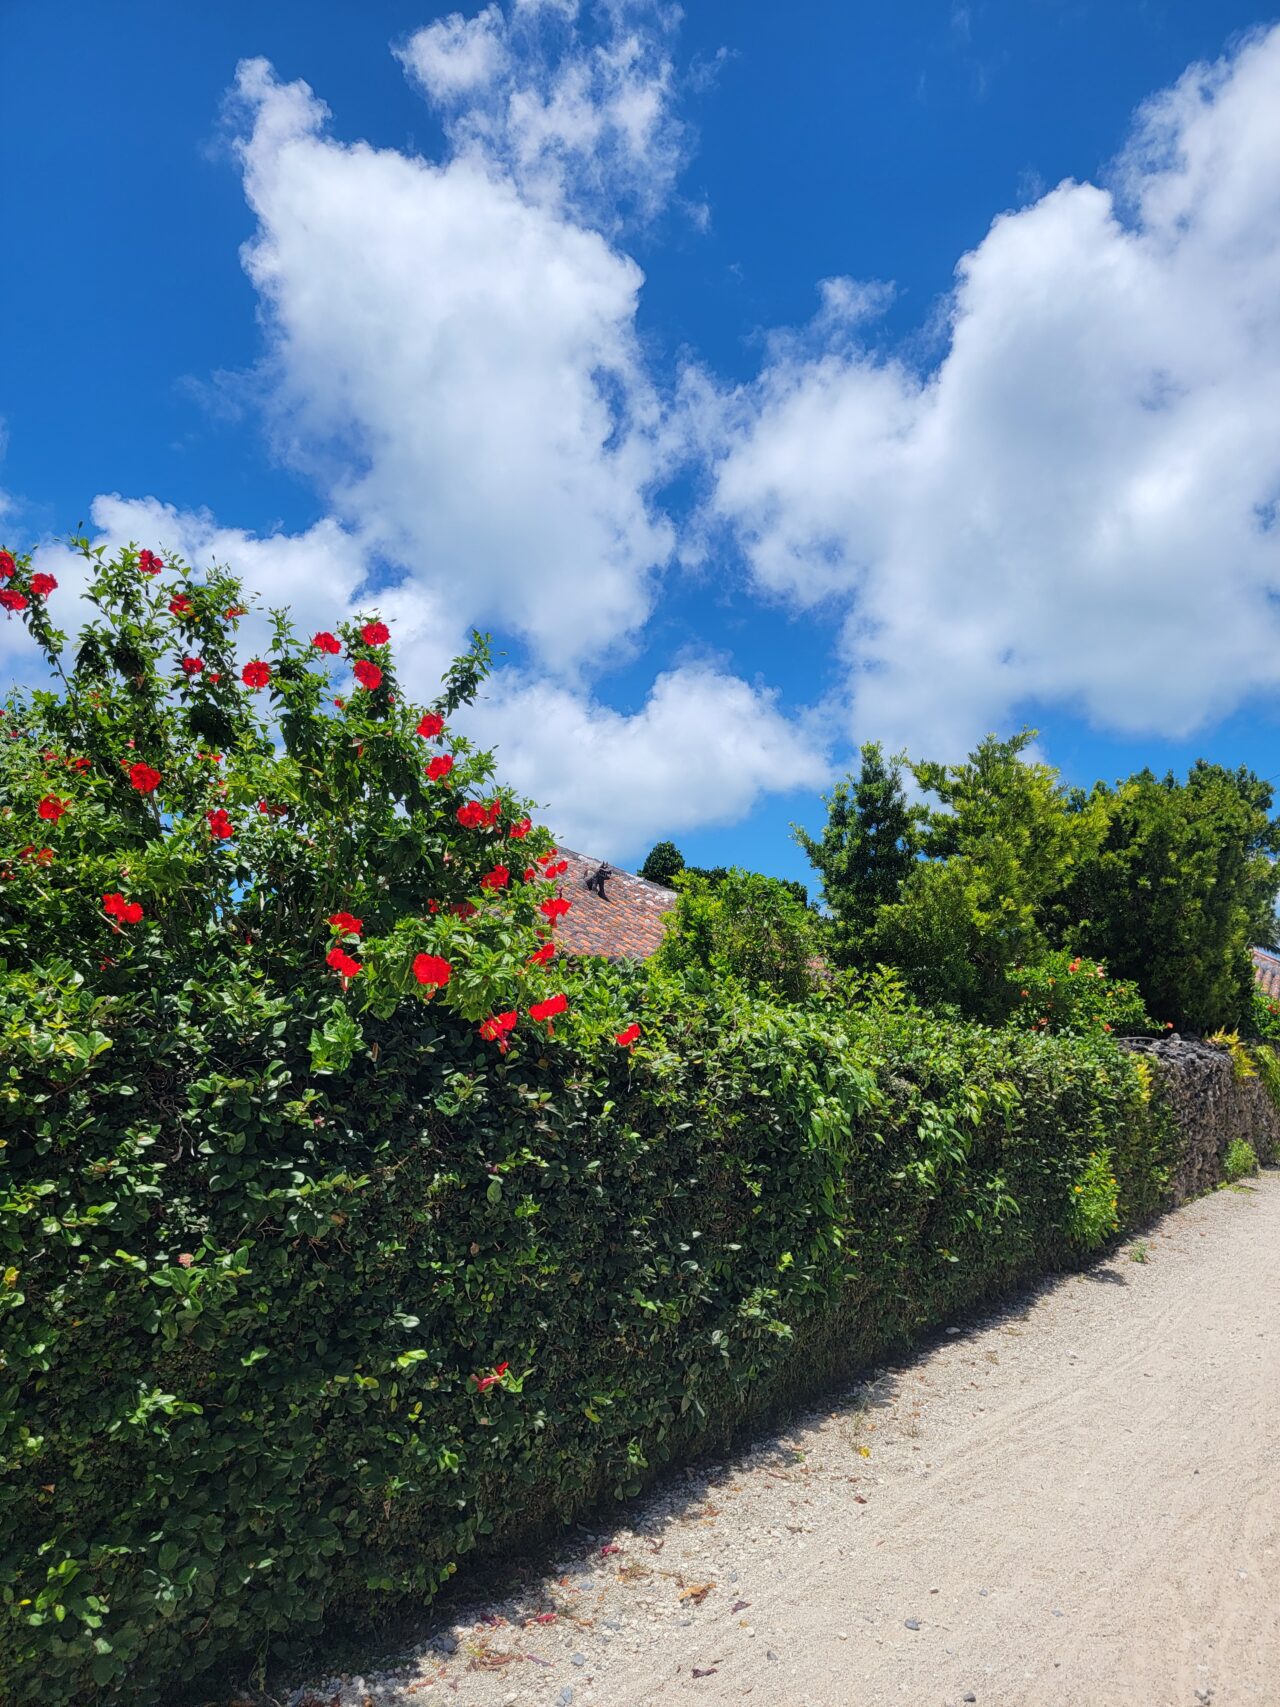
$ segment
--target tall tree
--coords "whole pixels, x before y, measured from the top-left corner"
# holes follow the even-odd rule
[[[911,987],[925,1000],[955,1004],[970,1014],[994,1020],[1003,1017],[1009,1005],[1011,973],[1041,958],[1051,945],[1055,903],[1082,865],[1093,859],[1105,828],[1106,815],[1098,802],[1074,800],[1062,787],[1054,768],[1023,756],[1035,733],[1026,729],[1008,740],[987,736],[961,765],[916,762],[909,766],[918,786],[939,803],[925,814],[917,858],[896,899],[880,908],[874,930],[877,956],[900,969]]]
[[[879,742],[861,746],[861,769],[856,781],[850,773],[824,800],[828,819],[819,839],[799,826],[792,827],[795,838],[822,877],[823,897],[833,917],[830,949],[839,965],[873,964],[876,921],[881,907],[896,900],[914,864],[921,814],[907,802],[898,761],[886,762]]]
[[[670,888],[676,875],[686,867],[682,853],[671,840],[657,842],[650,851],[641,867],[639,874],[645,880]]]
[[[1136,981],[1152,1014],[1186,1030],[1202,1032],[1247,1023],[1254,983],[1249,948],[1276,943],[1277,854],[1280,850],[1280,824],[1271,818],[1272,787],[1246,768],[1232,770],[1200,760],[1183,782],[1145,770],[1113,788],[1098,784],[1089,798],[1106,812],[1107,830],[1096,858],[1081,867],[1058,903],[1060,935],[1075,949],[1105,960],[1112,973]]]

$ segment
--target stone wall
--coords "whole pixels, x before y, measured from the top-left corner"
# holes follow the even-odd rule
[[[1183,1136],[1182,1159],[1169,1184],[1174,1205],[1215,1187],[1222,1179],[1222,1159],[1229,1142],[1239,1137],[1250,1144],[1261,1162],[1280,1160],[1280,1117],[1259,1076],[1238,1079],[1228,1048],[1177,1035],[1157,1040],[1126,1040],[1123,1047],[1148,1057],[1157,1068],[1160,1090],[1172,1109]]]

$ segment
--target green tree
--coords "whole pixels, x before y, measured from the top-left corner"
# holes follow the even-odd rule
[[[671,840],[657,842],[651,849],[638,874],[645,880],[670,888],[674,886],[674,879],[686,867],[683,855]]]
[[[877,957],[901,969],[908,984],[923,1000],[956,1004],[969,1013],[991,1020],[1003,1018],[1009,1004],[1009,971],[1019,965],[1037,963],[1049,949],[1054,904],[1082,866],[1094,857],[1107,820],[1101,802],[1075,800],[1063,789],[1054,768],[1023,756],[1035,732],[1027,730],[1007,740],[988,735],[961,765],[915,762],[909,767],[920,788],[939,802],[925,816],[918,859],[904,883],[898,900],[880,907],[873,926]]]
[[[686,870],[677,877],[678,904],[668,916],[665,938],[655,959],[659,969],[682,973],[692,972],[733,979],[753,991],[798,1001],[814,988],[823,947],[822,922],[814,911],[798,901],[787,882],[731,867],[722,877],[711,877]]]
[[[1062,939],[1078,951],[1104,959],[1113,976],[1135,981],[1154,1016],[1198,1033],[1249,1023],[1254,980],[1249,948],[1274,945],[1280,824],[1271,818],[1272,787],[1246,768],[1232,769],[1198,760],[1183,782],[1145,770],[1113,788],[1098,784],[1081,808],[1103,816],[1106,834],[1094,858],[1079,865],[1057,903],[1057,922]]]
[[[907,803],[898,762],[886,762],[879,742],[861,747],[861,770],[856,782],[850,774],[825,799],[828,817],[820,839],[796,825],[793,835],[821,876],[824,900],[832,915],[831,953],[839,965],[870,965],[876,960],[876,925],[880,908],[896,900],[914,865],[921,813]]]

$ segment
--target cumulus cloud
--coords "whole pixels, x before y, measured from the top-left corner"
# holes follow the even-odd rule
[[[775,696],[709,663],[680,664],[658,676],[642,709],[630,716],[544,680],[526,683],[499,675],[492,698],[478,707],[469,724],[479,736],[500,746],[502,775],[547,805],[546,821],[570,846],[620,862],[640,856],[655,839],[703,826],[731,823],[743,817],[769,792],[822,787],[831,775],[815,731],[781,713]]]
[[[673,530],[650,496],[670,462],[663,408],[646,374],[634,328],[641,269],[601,234],[530,197],[500,164],[473,149],[440,165],[362,144],[342,145],[325,134],[326,109],[304,84],[281,85],[264,61],[242,64],[237,82],[245,189],[260,226],[243,259],[265,307],[276,428],[289,456],[320,483],[339,521],[417,586],[466,608],[468,619],[520,634],[553,670],[592,665],[642,627],[651,609],[657,574],[672,552]],[[436,87],[482,73],[487,58],[455,18],[432,28]]]
[[[951,749],[1034,701],[1059,703],[1113,729],[1183,734],[1280,680],[1280,451],[1273,424],[1280,383],[1280,28],[1253,36],[1216,65],[1197,65],[1143,110],[1107,188],[1067,181],[1032,205],[997,219],[983,242],[959,263],[943,358],[927,372],[858,343],[857,320],[879,301],[841,282],[806,338],[778,342],[757,382],[720,399],[710,513],[736,534],[760,590],[802,605],[830,603],[849,665],[857,732]]]
[[[584,215],[603,229],[618,225],[625,215],[652,216],[668,197],[683,157],[684,130],[672,107],[676,77],[668,45],[681,17],[677,7],[654,0],[610,0],[598,9],[603,27],[589,40],[572,0],[520,0],[507,14],[494,3],[470,19],[456,12],[415,32],[398,52],[407,73],[439,110],[455,155],[479,157],[508,177],[528,199]]]

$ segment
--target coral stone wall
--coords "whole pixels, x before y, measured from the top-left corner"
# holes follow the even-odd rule
[[[1261,1163],[1280,1159],[1280,1117],[1260,1075],[1238,1078],[1229,1048],[1175,1035],[1161,1040],[1127,1040],[1123,1047],[1148,1057],[1156,1065],[1161,1093],[1171,1108],[1181,1133],[1180,1160],[1170,1180],[1171,1204],[1178,1204],[1214,1187],[1222,1180],[1222,1159],[1229,1142],[1238,1138],[1250,1143]]]

